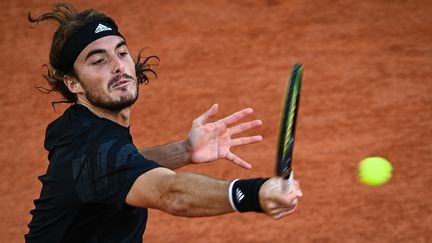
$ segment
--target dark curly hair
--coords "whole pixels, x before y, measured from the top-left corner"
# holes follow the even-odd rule
[[[63,73],[60,70],[60,55],[67,40],[79,29],[88,23],[95,21],[103,21],[112,24],[113,26],[117,26],[113,19],[98,11],[93,9],[88,9],[78,13],[75,8],[69,3],[55,3],[53,6],[52,12],[45,13],[37,17],[32,17],[30,11],[28,14],[28,20],[36,26],[42,21],[47,20],[53,20],[58,22],[59,26],[53,36],[49,57],[49,65],[45,64],[42,67],[46,69],[47,71],[44,77],[48,82],[51,88],[49,89],[37,87],[39,90],[45,93],[49,93],[53,91],[59,92],[64,97],[65,101],[57,102],[52,103],[60,103],[64,102],[73,103],[77,101],[77,95],[69,91],[62,78],[66,75],[78,77],[73,69],[70,73]],[[143,57],[141,56],[143,49],[141,49],[135,62],[135,68],[138,84],[147,84],[149,81],[148,73],[152,73],[157,78],[157,74],[151,67],[158,64],[148,63],[152,59],[156,59],[158,63],[160,59],[156,56]]]

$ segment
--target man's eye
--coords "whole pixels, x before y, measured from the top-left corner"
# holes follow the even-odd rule
[[[92,63],[94,65],[99,64],[104,62],[104,59],[99,59],[95,61]]]
[[[128,52],[122,52],[121,51],[120,56],[124,56],[128,55]]]

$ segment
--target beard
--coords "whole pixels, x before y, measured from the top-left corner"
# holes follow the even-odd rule
[[[121,96],[118,100],[109,100],[99,95],[91,90],[87,90],[86,97],[90,103],[91,102],[94,105],[101,108],[115,112],[118,112],[126,108],[131,106],[135,103],[138,98],[139,90],[138,82],[131,76],[126,74],[122,74],[124,75],[114,77],[108,84],[108,89],[113,86],[116,82],[122,78],[126,78],[134,81],[136,87],[135,89],[135,93],[132,92],[125,96]]]
[[[138,92],[133,96],[126,96],[128,97],[122,96],[119,100],[113,101],[108,101],[104,100],[97,96],[92,96],[90,93],[87,97],[87,99],[94,105],[101,108],[115,112],[118,112],[126,108],[131,106],[135,103],[138,98]],[[138,85],[137,88],[138,90]]]

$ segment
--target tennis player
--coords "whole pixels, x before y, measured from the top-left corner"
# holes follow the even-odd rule
[[[176,143],[138,150],[134,145],[130,132],[131,106],[138,100],[139,85],[149,81],[149,74],[156,75],[149,60],[157,57],[142,58],[140,53],[136,62],[132,59],[126,40],[113,19],[98,11],[90,9],[78,13],[70,3],[55,3],[52,11],[37,17],[28,16],[30,21],[37,24],[48,19],[60,23],[53,36],[46,76],[52,90],[60,93],[71,106],[57,119],[48,125],[44,145],[48,152],[49,165],[45,174],[38,178],[42,183],[40,197],[34,201],[35,209],[31,210],[32,219],[29,225],[29,232],[25,236],[26,242],[141,242],[146,226],[148,208],[158,209],[177,216],[192,217],[214,216],[235,212],[255,212],[264,213],[277,219],[293,213],[302,194],[298,182],[294,181],[290,191],[285,190],[287,181],[277,177],[270,178],[237,179],[230,182],[194,173],[177,173],[173,170],[189,164],[198,164],[225,158],[248,170],[252,166],[231,152],[230,147],[260,142],[262,136],[251,136],[232,139],[233,134],[238,134],[261,125],[261,121],[257,120],[232,125],[254,112],[248,108],[211,123],[207,121],[218,113],[217,103],[193,121],[192,127],[186,139]]]

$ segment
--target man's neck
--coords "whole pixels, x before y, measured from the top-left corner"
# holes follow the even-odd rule
[[[92,104],[88,102],[81,100],[77,102],[77,103],[86,107],[93,113],[97,116],[101,118],[104,118],[112,121],[120,125],[125,127],[129,127],[130,123],[130,115],[131,107],[129,107],[125,108],[120,111],[113,111],[109,110],[99,107],[95,106]]]

